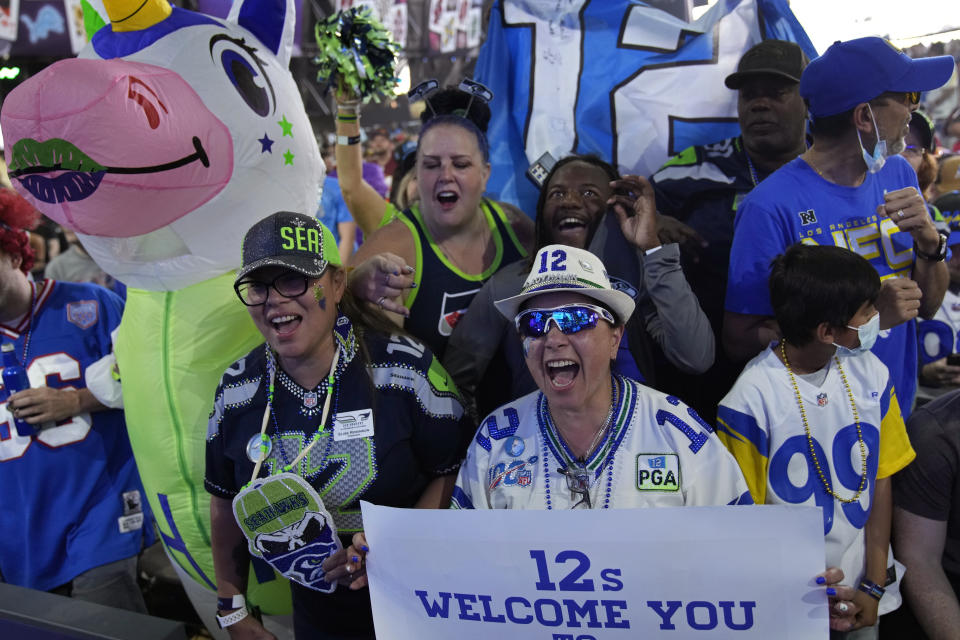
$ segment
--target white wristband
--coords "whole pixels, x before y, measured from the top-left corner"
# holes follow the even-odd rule
[[[248,617],[248,611],[246,608],[242,608],[234,612],[223,616],[217,615],[216,620],[220,628],[223,629],[233,625]]]
[[[245,606],[245,598],[243,594],[234,594],[236,595],[225,597],[218,597],[217,604],[218,611],[230,611],[241,608]]]
[[[658,251],[662,248],[662,245],[658,245],[656,246],[644,251],[646,252],[643,253],[648,256]]]

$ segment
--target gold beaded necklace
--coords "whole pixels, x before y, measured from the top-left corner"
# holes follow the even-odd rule
[[[844,498],[833,491],[822,469],[816,454],[800,391],[789,363],[785,350],[785,340],[781,340],[780,350],[800,411],[811,457],[819,477],[827,493],[843,503],[850,503],[857,502],[867,485],[867,455],[857,408],[854,399],[852,392],[842,368],[838,357],[834,354],[834,359],[848,396],[853,413],[857,432],[857,439],[860,450],[862,462],[862,469],[859,487],[852,498]]]

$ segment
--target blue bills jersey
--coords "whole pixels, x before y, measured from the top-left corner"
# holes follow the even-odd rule
[[[772,259],[797,242],[816,244],[831,243],[858,253],[874,266],[881,279],[911,276],[915,258],[911,234],[900,230],[890,218],[877,214],[877,207],[883,203],[885,193],[907,187],[918,188],[916,174],[901,156],[891,156],[877,174],[868,174],[860,187],[847,187],[826,181],[800,158],[793,160],[761,182],[743,201],[738,209],[730,263],[725,310],[741,314],[773,316],[768,287],[769,267]],[[916,321],[911,321],[882,332],[872,350],[888,368],[906,417],[912,405],[917,385],[917,358]]]
[[[152,528],[145,520],[146,504],[120,409],[79,414],[56,424],[47,424],[35,437],[18,433],[4,401],[0,406],[0,531],[0,570],[7,582],[45,591],[65,583],[88,569],[138,554],[145,532],[152,543]],[[13,342],[18,359],[25,364],[32,387],[85,388],[84,373],[87,367],[112,352],[111,333],[120,323],[123,304],[119,297],[98,285],[43,281],[34,285],[34,308],[13,326],[0,325],[2,343]]]

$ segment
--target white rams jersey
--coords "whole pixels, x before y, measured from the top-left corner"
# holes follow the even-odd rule
[[[940,307],[933,318],[929,320],[920,320],[918,327],[921,362],[925,364],[944,358],[951,354],[960,353],[960,293],[948,290]]]
[[[872,352],[839,359],[854,398],[867,457],[866,486],[856,502],[844,503],[830,496],[819,476],[788,372],[773,347],[767,349],[750,361],[718,409],[717,435],[738,460],[756,503],[819,506],[823,513],[827,565],[844,569],[844,584],[858,585],[865,568],[865,526],[871,510],[876,479],[888,477],[905,466],[916,456],[911,448],[888,370]],[[794,373],[794,378],[800,391],[817,461],[833,492],[845,498],[853,498],[861,484],[863,462],[851,402],[835,362],[831,360],[825,381],[819,387]],[[880,614],[898,607],[900,600],[896,589],[889,588],[880,605]]]
[[[592,508],[624,508],[661,506],[751,504],[752,499],[734,458],[726,451],[709,426],[694,411],[678,399],[618,376],[619,394],[611,426],[593,454],[583,463],[589,473]],[[566,476],[558,472],[572,456],[549,422],[546,399],[539,390],[506,405],[489,416],[480,427],[459,474],[453,496],[453,508],[540,509],[568,509],[581,499],[568,488]]]

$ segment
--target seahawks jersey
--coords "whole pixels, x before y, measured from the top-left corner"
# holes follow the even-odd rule
[[[886,192],[908,187],[918,188],[916,174],[903,157],[891,156],[877,174],[868,173],[860,186],[850,187],[826,181],[801,158],[794,159],[769,176],[747,195],[738,209],[729,271],[725,310],[740,314],[773,316],[768,287],[771,260],[795,243],[830,244],[850,249],[868,260],[882,279],[911,276],[915,258],[912,235],[900,230],[890,218],[877,214],[877,207],[883,203]],[[916,322],[912,320],[881,332],[872,350],[889,369],[904,415],[908,414],[913,402],[917,384],[917,362]]]
[[[608,431],[584,465],[589,475],[590,504],[595,508],[625,508],[661,506],[749,504],[753,502],[734,459],[716,438],[710,426],[680,400],[651,389],[629,379],[616,376],[617,398]],[[484,421],[470,447],[455,486],[452,507],[486,509],[568,509],[581,500],[568,486],[567,480],[571,453],[551,422],[545,396],[538,390],[502,407]]]
[[[948,290],[945,294],[942,304],[932,319],[928,320],[920,320],[918,328],[919,332],[920,355],[922,364],[926,364],[960,352],[960,290]]]
[[[846,584],[858,584],[865,570],[865,526],[871,510],[876,480],[891,476],[916,457],[909,442],[892,382],[885,366],[871,353],[839,359],[859,417],[857,424],[841,372],[832,360],[825,379],[820,386],[794,374],[807,417],[808,437],[790,378],[774,347],[767,349],[750,361],[718,409],[717,434],[737,459],[757,504],[817,505],[823,513],[827,565],[843,568]],[[863,475],[858,430],[867,453],[865,486],[857,501],[842,503],[827,493],[820,470],[833,492],[850,499],[860,490]],[[900,601],[897,591],[889,589],[880,604],[881,614],[897,607]],[[810,448],[816,453],[816,462],[811,458]]]
[[[417,255],[417,263],[414,275],[416,287],[411,288],[403,303],[410,309],[410,315],[405,319],[404,328],[426,344],[439,358],[443,358],[446,344],[456,324],[486,280],[503,266],[510,264],[526,256],[526,252],[513,230],[500,205],[485,198],[480,205],[491,232],[491,239],[495,248],[495,255],[489,267],[481,274],[466,274],[450,261],[430,233],[417,204],[397,216],[409,229],[414,238]]]
[[[288,466],[316,436],[316,443],[293,470],[314,486],[332,517],[346,547],[352,533],[363,529],[359,501],[394,507],[413,507],[432,478],[455,473],[472,430],[455,387],[432,353],[423,344],[403,336],[386,336],[369,332],[363,337],[370,362],[365,362],[356,337],[344,315],[337,322],[341,353],[327,424],[319,431],[327,385],[313,390],[303,389],[281,371],[277,370],[266,460],[261,470],[261,478]],[[260,346],[232,365],[224,374],[217,389],[207,432],[205,489],[212,495],[231,500],[251,478],[254,462],[260,455],[260,435],[269,384],[265,346]],[[295,614],[305,625],[334,634],[374,633],[368,592],[354,592],[343,587],[328,595],[292,583]]]
[[[361,531],[360,499],[387,506],[408,507],[414,504],[432,478],[457,472],[464,444],[472,430],[455,387],[430,351],[418,342],[406,337],[367,333],[365,340],[371,361],[365,364],[356,347],[345,346],[341,356],[343,373],[334,390],[329,419],[317,443],[294,470],[315,486],[341,533]],[[261,345],[233,364],[223,376],[217,390],[207,435],[205,487],[211,494],[230,500],[251,479],[268,391],[265,348]],[[279,370],[275,384],[275,404],[269,428],[270,450],[260,476],[276,472],[293,461],[318,430],[326,392],[325,384],[314,391],[303,389]]]
[[[724,298],[736,210],[744,196],[755,186],[742,138],[738,136],[709,145],[690,147],[673,157],[651,177],[659,213],[676,217],[694,229],[710,244],[698,252],[698,261],[685,260],[683,266],[684,273],[717,335],[722,324]]]
[[[146,503],[126,431],[122,410],[111,410],[83,413],[45,428],[34,436],[18,433],[4,401],[0,405],[0,532],[0,569],[6,582],[46,591],[63,584],[91,568],[138,554],[145,534],[152,543],[152,525],[144,526]],[[120,324],[122,300],[101,286],[45,280],[33,286],[34,309],[13,326],[0,325],[1,342],[14,344],[17,357],[25,364],[32,387],[85,388],[84,374],[87,367],[112,352],[111,332]]]

